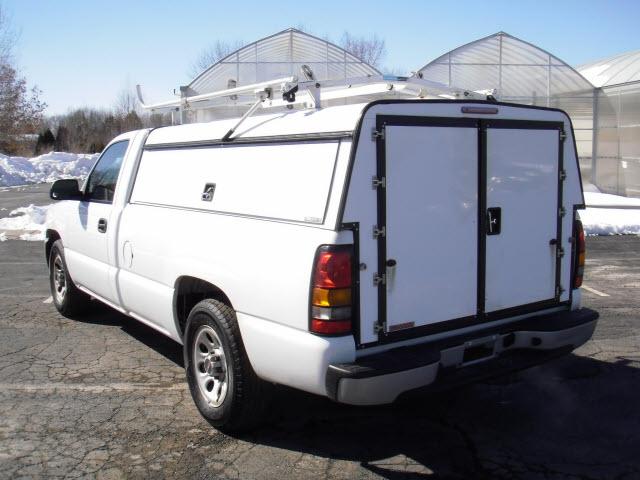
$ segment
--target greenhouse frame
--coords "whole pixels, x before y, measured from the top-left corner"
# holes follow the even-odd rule
[[[534,45],[503,32],[499,32],[456,48],[435,59],[413,74],[422,78],[473,90],[493,90],[496,98],[500,101],[560,108],[568,113],[573,123],[583,179],[594,184],[603,192],[629,196],[640,197],[640,51],[633,52],[602,60],[575,69],[552,54]]]

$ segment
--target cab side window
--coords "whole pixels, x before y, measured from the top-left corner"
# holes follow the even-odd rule
[[[112,203],[118,177],[122,162],[128,146],[129,141],[122,141],[112,145],[105,150],[99,159],[88,179],[84,197],[86,201],[93,201],[107,203]]]

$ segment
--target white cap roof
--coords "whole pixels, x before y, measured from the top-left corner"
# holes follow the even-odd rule
[[[238,128],[232,138],[265,137],[287,135],[302,135],[354,131],[366,103],[341,106],[329,107],[317,110],[311,110],[293,111],[289,113],[263,114],[247,118]],[[157,128],[151,132],[145,145],[154,145],[172,143],[218,141],[238,122],[238,118],[203,123],[197,123]]]

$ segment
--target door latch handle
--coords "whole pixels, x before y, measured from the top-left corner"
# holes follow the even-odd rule
[[[99,232],[104,233],[106,232],[107,228],[107,220],[103,218],[100,218],[98,222],[98,226],[97,228]]]
[[[487,209],[487,235],[496,235],[500,234],[501,230],[501,207],[493,207]]]
[[[201,195],[201,200],[204,201],[211,202],[213,198],[213,196],[215,192],[216,184],[214,183],[206,183],[203,191]]]

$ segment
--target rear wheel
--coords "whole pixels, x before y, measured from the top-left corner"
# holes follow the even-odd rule
[[[215,300],[207,299],[198,303],[191,311],[187,323],[184,346],[184,355],[186,374],[192,396],[199,411],[213,426],[229,432],[247,430],[259,424],[266,409],[270,389],[268,384],[257,377],[250,364],[242,342],[235,314],[231,307]]]
[[[87,310],[91,301],[90,297],[75,286],[69,274],[64,255],[64,249],[61,240],[57,240],[52,246],[49,259],[50,287],[53,302],[57,310],[63,315],[70,318],[79,315]]]

